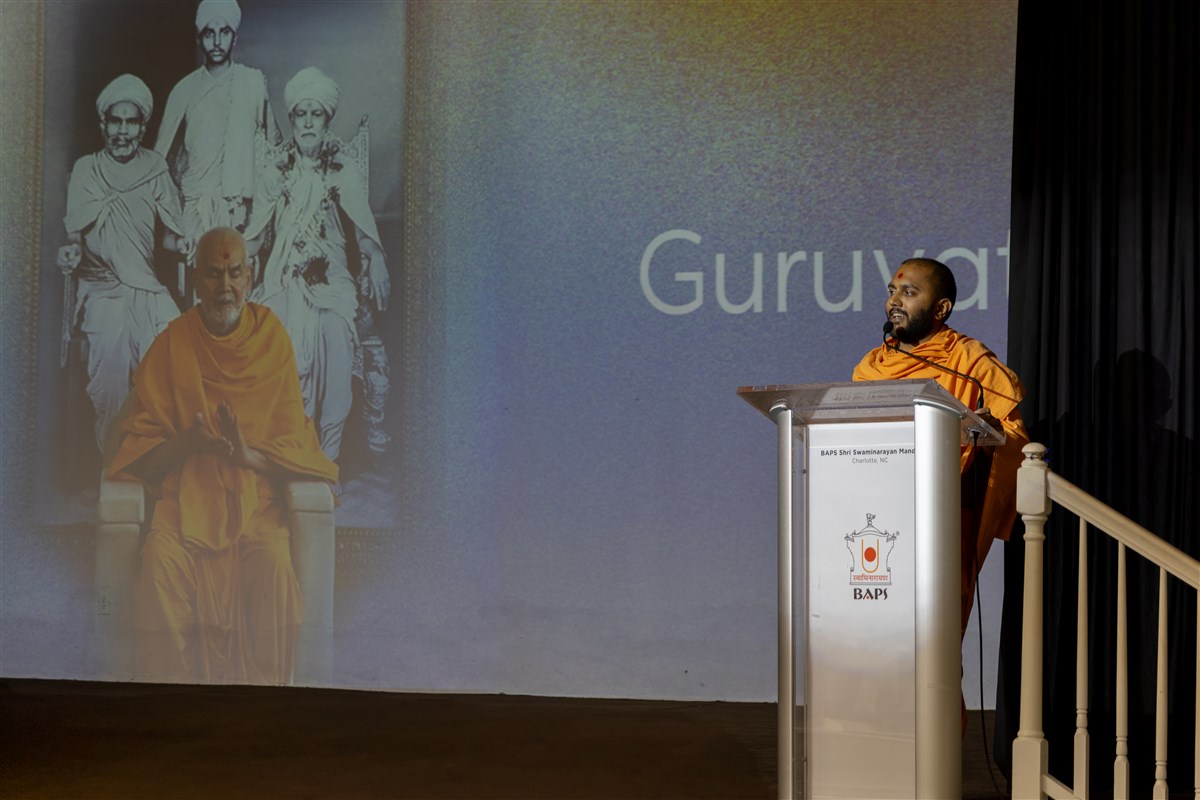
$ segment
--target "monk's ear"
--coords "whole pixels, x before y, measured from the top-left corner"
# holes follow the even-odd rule
[[[935,318],[940,322],[944,322],[951,312],[953,305],[948,298],[943,298],[935,303],[934,312]]]

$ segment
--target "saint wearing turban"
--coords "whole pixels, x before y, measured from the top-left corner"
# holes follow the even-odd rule
[[[97,97],[96,107],[99,117],[103,120],[106,114],[113,105],[122,102],[132,103],[141,112],[141,120],[143,124],[150,120],[153,110],[153,97],[151,91],[141,79],[131,74],[123,74],[116,78],[105,87]]]
[[[363,178],[328,127],[338,107],[339,86],[317,67],[302,68],[287,84],[284,92],[294,135],[263,181],[263,196],[255,200],[255,215],[246,235],[257,242],[271,229],[274,241],[253,299],[272,309],[281,318],[295,345],[305,409],[317,425],[323,451],[335,460],[340,452],[343,429],[351,408],[353,367],[364,362],[356,326],[361,284],[367,287],[367,296],[382,311],[391,288],[379,235],[369,204]]]
[[[243,229],[249,217],[256,177],[264,167],[266,151],[281,138],[269,102],[266,79],[261,71],[232,61],[242,14],[236,0],[202,0],[196,11],[197,40],[206,62],[179,82],[169,94],[154,149],[166,157],[183,198],[185,227],[193,239],[212,228],[226,226]]]
[[[322,107],[330,119],[336,114],[340,94],[338,85],[317,67],[307,67],[302,69],[286,84],[284,93],[286,105],[290,115],[302,101],[309,100],[313,101]]]
[[[157,232],[163,230],[161,247],[183,253],[191,248],[181,231],[179,195],[162,156],[139,145],[153,109],[153,98],[144,81],[126,73],[109,82],[95,102],[105,148],[81,158],[73,166],[67,191],[65,226],[68,241],[58,251],[58,265],[66,275],[69,316],[64,321],[64,341],[77,337],[87,338],[87,392],[94,408],[97,444],[103,452],[107,432],[128,393],[130,377],[152,340],[179,313],[175,301],[157,276],[154,255],[160,244]]]
[[[223,26],[227,26],[235,32],[239,29],[241,18],[241,10],[236,0],[203,0],[197,7],[195,26],[198,33],[202,33],[207,28],[218,29]]]

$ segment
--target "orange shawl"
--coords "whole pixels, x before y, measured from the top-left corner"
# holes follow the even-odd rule
[[[983,385],[985,392],[984,402],[994,416],[1001,421],[1007,443],[995,449],[988,478],[988,486],[981,513],[980,541],[989,541],[993,538],[1008,539],[1015,518],[1016,472],[1023,458],[1021,450],[1029,440],[1017,407],[1024,394],[1024,390],[1016,374],[1006,366],[982,343],[946,327],[925,342],[912,348],[914,354],[976,378]],[[947,373],[881,345],[867,353],[854,369],[853,381],[932,378],[972,410],[976,407],[979,391],[974,383]],[[965,473],[974,459],[974,447],[964,446],[959,467]]]
[[[293,473],[331,481],[337,480],[338,468],[322,453],[312,421],[305,416],[292,343],[280,321],[267,308],[247,302],[236,330],[221,338],[208,332],[196,306],[170,324],[155,340],[135,373],[131,409],[122,426],[123,440],[108,472],[111,477],[132,477],[123,471],[152,449],[192,425],[197,413],[202,414],[210,429],[216,431],[216,408],[224,401],[232,408],[248,445]],[[178,500],[180,533],[186,546],[220,553],[235,544],[260,507],[275,500],[275,488],[266,477],[209,453],[192,456],[169,471],[162,481],[162,497]]]

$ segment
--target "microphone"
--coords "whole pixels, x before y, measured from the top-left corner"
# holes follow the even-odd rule
[[[984,407],[984,390],[980,381],[973,377],[902,349],[888,341],[888,337],[894,329],[894,324],[889,320],[883,324],[883,343],[885,347],[934,367],[948,373],[958,376],[975,384],[979,390],[979,395],[975,411]]]

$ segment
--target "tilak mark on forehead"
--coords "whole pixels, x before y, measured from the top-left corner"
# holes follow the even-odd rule
[[[898,272],[897,275],[898,278],[902,278],[904,277],[904,273],[902,272]]]

